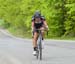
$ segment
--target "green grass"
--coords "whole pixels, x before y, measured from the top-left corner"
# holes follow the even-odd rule
[[[55,40],[75,40],[75,37],[52,37],[52,38],[50,38],[50,39],[55,39]],[[49,39],[49,38],[48,39]]]
[[[30,31],[25,30],[25,31],[21,29],[9,28],[8,27],[9,32],[13,35],[17,37],[26,38],[32,38],[32,36],[30,35],[32,35]],[[67,37],[69,36],[65,37],[50,37],[46,35],[45,36],[46,39],[51,39],[60,40],[75,40],[75,37]],[[48,37],[49,38],[47,38],[47,37]]]
[[[13,35],[17,37],[26,38],[31,38],[31,32],[26,30],[24,31],[21,29],[8,28],[8,31]]]

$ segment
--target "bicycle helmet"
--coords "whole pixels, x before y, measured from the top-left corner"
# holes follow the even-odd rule
[[[37,10],[34,15],[34,18],[40,18],[41,16],[41,15],[40,11]]]

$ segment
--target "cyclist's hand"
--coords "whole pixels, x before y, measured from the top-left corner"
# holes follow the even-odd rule
[[[48,26],[45,27],[46,31],[50,31],[49,30]]]

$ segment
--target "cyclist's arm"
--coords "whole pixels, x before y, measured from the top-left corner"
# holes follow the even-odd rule
[[[41,16],[42,19],[45,27],[48,29],[48,26],[46,20],[44,16]]]
[[[48,29],[48,26],[46,20],[43,21],[45,22],[43,22],[45,27]]]
[[[31,28],[33,32],[34,29],[34,21],[32,21]]]

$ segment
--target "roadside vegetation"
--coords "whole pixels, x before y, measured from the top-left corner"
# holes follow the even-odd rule
[[[44,15],[46,19],[49,26],[49,33],[48,37],[46,36],[47,38],[62,39],[75,39],[75,0],[0,0],[0,26],[5,28],[9,30],[12,34],[16,36],[21,37],[31,38],[31,18],[36,10],[40,10],[42,15]]]

